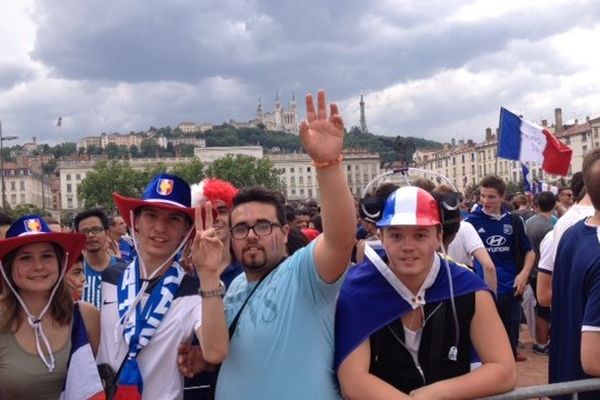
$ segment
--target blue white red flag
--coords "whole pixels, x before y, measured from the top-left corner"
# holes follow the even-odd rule
[[[79,311],[79,306],[76,304],[74,308],[73,323],[71,338],[71,350],[67,366],[67,376],[64,385],[60,400],[104,400],[106,399],[91,346],[88,339],[87,334],[83,320]]]
[[[565,176],[568,172],[572,155],[572,150],[567,146],[561,142],[550,132],[546,129],[531,122],[527,121],[505,109],[501,107],[500,120],[500,133],[498,141],[498,145],[497,156],[507,159],[524,162],[534,162],[540,165],[544,171],[552,174]]]
[[[523,180],[524,192],[532,192],[532,187],[531,182],[529,178],[529,171],[528,167],[524,164],[521,164],[522,166]]]

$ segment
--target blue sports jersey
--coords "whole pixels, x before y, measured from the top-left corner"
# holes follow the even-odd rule
[[[464,221],[471,223],[481,238],[496,268],[499,295],[508,294],[512,293],[515,278],[517,273],[517,269],[515,257],[515,242],[514,238],[511,214],[504,209],[498,219],[483,212],[482,208],[479,205]],[[521,244],[521,250],[525,253],[533,249],[525,233],[525,229],[523,228],[520,240]],[[483,277],[483,267],[475,260],[474,264],[477,274]]]
[[[136,255],[136,252],[131,238],[123,236],[119,239],[118,244],[121,255],[121,260],[127,264],[131,262]]]
[[[552,383],[592,378],[583,371],[581,363],[581,331],[600,331],[600,244],[598,236],[600,232],[599,228],[587,225],[584,219],[567,230],[560,240],[555,260],[552,283],[553,288],[552,301],[551,335],[549,361],[549,382]],[[579,399],[600,399],[600,391],[579,394]],[[562,396],[555,399],[570,398],[570,396]]]
[[[93,305],[97,308],[101,308],[102,295],[101,297],[102,271],[97,271],[88,264],[87,259],[84,259],[84,271],[85,281],[82,300]],[[120,264],[117,258],[112,255],[110,261],[108,268]]]

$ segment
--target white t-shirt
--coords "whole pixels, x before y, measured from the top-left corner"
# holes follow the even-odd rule
[[[574,204],[567,211],[556,223],[553,230],[554,234],[553,239],[554,245],[553,260],[555,259],[556,253],[560,240],[565,232],[569,228],[579,221],[589,216],[594,215],[594,207],[590,205],[586,205]]]
[[[179,371],[177,360],[177,348],[180,343],[191,342],[194,332],[201,326],[201,297],[197,294],[198,286],[198,279],[187,275],[183,279],[170,307],[150,341],[140,352],[138,356],[139,367],[142,375],[144,388],[142,395],[142,400],[163,399],[183,399],[184,376]],[[117,325],[119,319],[117,295],[117,285],[124,270],[110,268],[104,271],[102,278],[101,335],[100,344],[97,359],[98,364],[108,363],[115,372],[119,369],[127,351],[127,346],[123,337],[121,324]],[[142,297],[142,307],[148,299],[149,295],[145,293]],[[117,337],[115,342],[115,327]]]
[[[480,248],[484,248],[484,245],[479,235],[473,225],[461,220],[459,229],[454,239],[448,247],[447,251],[450,258],[456,262],[471,266],[473,265],[473,252]]]
[[[546,234],[540,243],[540,256],[538,264],[538,269],[545,272],[552,273],[554,268],[554,264],[553,260],[555,252],[553,238],[553,230],[549,231]]]

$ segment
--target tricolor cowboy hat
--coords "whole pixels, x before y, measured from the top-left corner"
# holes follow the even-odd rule
[[[5,239],[0,240],[0,260],[4,260],[7,254],[23,246],[35,243],[46,242],[54,243],[58,245],[68,254],[67,264],[67,270],[76,262],[82,251],[85,245],[86,239],[85,235],[78,233],[52,232],[46,222],[41,216],[33,214],[21,217],[12,224],[6,233]]]
[[[171,174],[163,173],[154,177],[144,190],[141,199],[125,197],[113,192],[113,198],[118,209],[122,217],[128,226],[132,228],[131,214],[137,209],[141,207],[155,207],[180,212],[186,214],[193,222],[195,214],[195,210],[191,206],[191,194],[190,187],[187,182],[177,176]]]

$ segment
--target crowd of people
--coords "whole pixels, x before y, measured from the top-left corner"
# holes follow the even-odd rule
[[[138,199],[112,195],[120,215],[110,216],[100,209],[85,210],[76,216],[68,233],[54,220],[34,214],[0,221],[0,399],[402,399],[452,399],[479,398],[512,390],[517,382],[516,362],[527,359],[519,352],[519,334],[523,315],[535,340],[533,351],[549,355],[550,383],[600,376],[600,150],[586,154],[582,172],[574,175],[570,188],[529,196],[522,194],[509,199],[505,181],[489,175],[480,182],[478,197],[471,203],[453,188],[419,178],[405,187],[383,180],[361,199],[352,198],[343,167],[343,122],[336,104],[327,104],[323,90],[316,98],[306,96],[307,115],[300,127],[300,139],[315,168],[321,200],[292,205],[280,193],[261,187],[238,188],[220,179],[206,179],[190,187],[182,178],[166,173],[155,176]],[[593,399],[599,392],[579,396]]]

